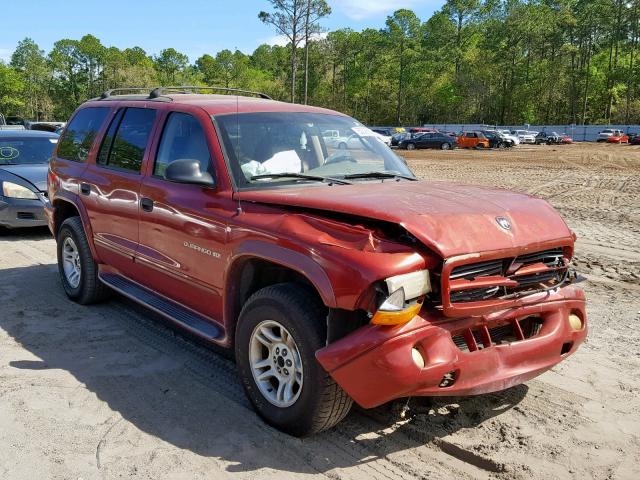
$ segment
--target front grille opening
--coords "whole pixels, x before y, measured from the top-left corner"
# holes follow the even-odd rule
[[[452,334],[452,340],[459,350],[466,352],[470,352],[482,350],[493,346],[513,343],[532,338],[538,335],[542,329],[543,321],[540,317],[525,317],[527,318],[512,321],[507,323],[490,327],[483,326],[467,329],[463,331]]]
[[[35,220],[35,214],[30,212],[17,212],[17,219],[22,220]]]
[[[563,344],[561,350],[560,355],[564,355],[569,353],[571,350],[573,346],[573,342],[568,342]]]
[[[449,295],[451,303],[477,302],[495,299],[506,299],[538,292],[553,288],[563,283],[567,275],[569,259],[565,257],[563,247],[559,247],[543,251],[524,254],[515,257],[486,261],[463,265],[453,268],[450,274],[451,288]],[[476,289],[473,282],[479,282]]]

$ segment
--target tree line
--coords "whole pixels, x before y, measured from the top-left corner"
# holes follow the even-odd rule
[[[356,31],[347,28],[325,33],[320,23],[331,11],[324,0],[269,0],[273,11],[259,13],[258,18],[288,40],[288,46],[260,45],[252,54],[228,50],[202,56],[191,63],[186,55],[170,47],[152,56],[139,47],[120,49],[103,45],[97,37],[88,34],[79,40],[61,39],[47,53],[28,37],[18,44],[8,64],[0,62],[0,113],[28,118],[65,120],[81,102],[111,88],[168,85],[204,85],[242,88],[264,92],[277,99],[318,105],[342,111],[372,125],[415,125],[424,123],[551,124],[640,123],[638,44],[639,36],[640,0],[448,0],[441,9],[424,21],[411,10],[401,9],[388,16],[384,26]]]

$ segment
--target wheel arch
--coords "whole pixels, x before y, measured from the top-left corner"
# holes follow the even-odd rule
[[[93,235],[87,212],[82,203],[70,198],[63,196],[58,196],[51,201],[53,215],[52,222],[52,234],[56,240],[59,230],[64,221],[72,217],[77,216],[81,219],[92,255],[96,260],[98,258],[93,241]]]
[[[241,246],[231,260],[225,276],[225,285],[224,312],[225,324],[228,331],[232,332],[243,305],[250,296],[261,288],[279,283],[288,282],[298,283],[307,286],[312,289],[326,307],[331,308],[336,308],[336,300],[332,285],[325,271],[314,261],[301,253],[279,246],[263,242],[249,241]]]

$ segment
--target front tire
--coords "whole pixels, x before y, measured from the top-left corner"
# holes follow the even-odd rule
[[[110,290],[98,279],[98,266],[93,258],[83,226],[81,219],[77,217],[71,217],[64,221],[59,230],[57,238],[57,250],[58,268],[63,288],[68,297],[77,303],[85,305],[100,301],[108,297]]]
[[[442,144],[441,147],[442,150],[449,150],[451,149],[451,145],[450,144],[445,142],[445,143]]]
[[[235,351],[237,366],[245,391],[257,412],[268,424],[289,434],[300,437],[310,435],[330,428],[347,416],[353,401],[335,382],[316,360],[315,352],[326,345],[326,309],[316,296],[306,288],[295,284],[284,283],[261,289],[249,299],[242,310],[236,330]]]

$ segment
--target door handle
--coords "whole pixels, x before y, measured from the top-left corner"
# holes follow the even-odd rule
[[[141,207],[144,211],[149,212],[153,211],[154,205],[154,201],[151,199],[144,197],[140,200],[140,203]]]
[[[81,183],[80,186],[80,190],[83,195],[90,195],[91,191],[91,187],[89,184],[85,183]]]

